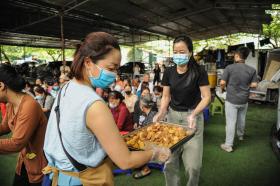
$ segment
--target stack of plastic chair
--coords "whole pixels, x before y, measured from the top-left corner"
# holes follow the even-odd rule
[[[213,102],[211,104],[211,114],[212,116],[216,114],[220,114],[223,115],[224,113],[224,106],[222,102],[221,104],[221,101],[216,97],[215,97]]]

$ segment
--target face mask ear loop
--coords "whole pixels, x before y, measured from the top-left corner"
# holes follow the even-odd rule
[[[89,76],[90,77],[91,77],[95,79],[99,79],[100,78],[102,69],[98,66],[99,65],[93,64],[98,68],[99,72],[99,75],[96,77],[93,76],[90,70],[88,70]]]

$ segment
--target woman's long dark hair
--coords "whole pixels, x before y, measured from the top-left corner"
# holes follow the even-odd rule
[[[195,60],[193,56],[193,47],[193,43],[191,38],[185,35],[180,35],[176,37],[173,42],[173,48],[176,43],[183,42],[185,43],[189,51],[192,52],[192,54],[189,61],[187,67],[188,65],[188,70],[193,71],[197,77],[200,73],[200,68],[201,70],[200,66]]]

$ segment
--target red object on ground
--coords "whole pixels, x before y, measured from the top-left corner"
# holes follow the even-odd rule
[[[6,114],[6,105],[4,103],[0,103],[0,108],[2,115],[2,121],[5,116]]]

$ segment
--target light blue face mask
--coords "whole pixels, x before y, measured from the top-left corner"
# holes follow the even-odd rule
[[[96,65],[97,67],[100,71],[99,76],[97,77],[93,77],[92,74],[90,78],[89,76],[89,78],[93,87],[95,87],[103,89],[107,88],[115,81],[116,77],[116,73],[114,73],[99,67],[99,66]]]
[[[179,65],[184,65],[188,63],[190,59],[188,55],[186,54],[173,54],[173,62],[178,65],[181,66]]]
[[[55,91],[58,91],[59,90],[59,86],[54,86],[51,88]]]
[[[41,100],[45,97],[39,95],[34,98],[37,100]]]

